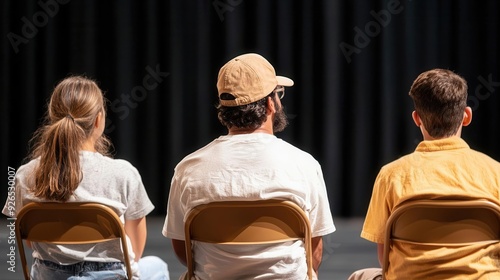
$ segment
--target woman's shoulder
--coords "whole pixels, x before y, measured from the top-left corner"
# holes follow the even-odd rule
[[[82,152],[84,164],[89,165],[102,170],[103,171],[107,170],[112,172],[116,174],[125,173],[138,173],[137,168],[128,161],[124,159],[119,159],[113,158],[97,153],[90,153],[84,152],[83,154]]]
[[[27,175],[32,173],[35,169],[39,162],[39,158],[35,158],[37,159],[32,159],[26,162],[19,166],[19,167],[16,171],[16,175]]]

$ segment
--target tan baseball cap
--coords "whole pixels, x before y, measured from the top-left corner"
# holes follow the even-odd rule
[[[289,78],[281,76],[277,76],[273,67],[265,58],[258,54],[253,53],[249,53],[235,57],[224,65],[219,71],[217,85],[220,105],[229,107],[250,104],[263,98],[270,94],[278,85],[285,86],[291,86],[295,83]],[[235,99],[227,100],[220,99],[221,93],[230,93]]]

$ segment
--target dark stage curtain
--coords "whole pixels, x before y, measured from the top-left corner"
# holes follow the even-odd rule
[[[216,99],[216,79],[219,68],[230,58],[245,52],[257,52],[269,59],[279,74],[291,77],[295,82],[283,101],[290,119],[290,126],[278,136],[312,154],[322,164],[333,215],[337,217],[363,216],[367,208],[374,179],[381,166],[413,150],[422,137],[411,119],[412,104],[408,94],[411,83],[420,72],[436,67],[452,69],[469,81],[469,102],[475,111],[472,125],[464,130],[463,136],[471,146],[499,160],[500,83],[499,62],[500,6],[498,1],[443,0],[313,1],[227,0],[181,1],[147,0],[142,1],[52,0],[29,1],[1,0],[2,35],[0,80],[1,84],[1,165],[4,170],[4,186],[1,192],[3,202],[7,195],[8,169],[19,167],[27,153],[28,141],[41,121],[49,94],[57,82],[70,74],[84,74],[98,81],[109,100],[106,132],[115,144],[115,157],[128,160],[138,168],[158,214],[164,214],[171,179],[175,165],[183,157],[226,131],[218,122],[214,106]]]

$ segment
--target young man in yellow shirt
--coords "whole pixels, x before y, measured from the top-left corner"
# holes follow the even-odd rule
[[[415,110],[412,114],[412,118],[421,131],[423,138],[414,152],[398,159],[382,167],[375,182],[370,203],[362,230],[361,237],[378,244],[378,257],[381,264],[384,253],[384,236],[386,223],[393,210],[402,202],[411,199],[437,199],[449,196],[460,197],[465,199],[482,198],[500,204],[500,163],[482,153],[472,150],[461,137],[462,127],[470,124],[472,119],[472,109],[467,106],[467,83],[463,78],[451,71],[442,69],[433,69],[420,74],[414,82],[409,93],[414,102]],[[413,244],[395,242],[389,254],[390,266],[383,279],[500,279],[500,244],[496,242],[450,248],[438,247],[423,247]],[[350,280],[367,279],[382,279],[382,272],[380,268],[358,270],[351,275]]]

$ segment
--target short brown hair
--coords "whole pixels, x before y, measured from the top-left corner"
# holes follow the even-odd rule
[[[416,78],[411,87],[409,94],[413,100],[416,111],[420,117],[429,135],[435,138],[449,137],[455,134],[458,130],[462,122],[464,111],[467,105],[467,83],[464,78],[449,70],[443,69],[433,69],[422,73]]]

